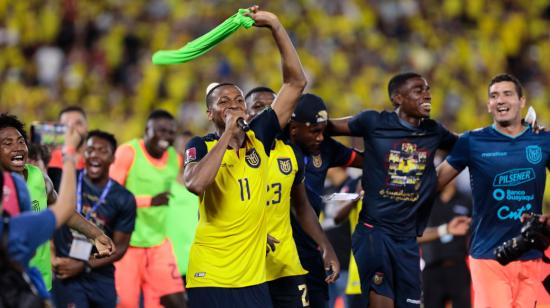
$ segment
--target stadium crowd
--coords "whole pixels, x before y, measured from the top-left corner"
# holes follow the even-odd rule
[[[276,15],[252,7],[249,15],[262,29],[241,30],[199,59],[180,66],[154,66],[150,59],[155,50],[176,48],[213,28],[237,9],[220,1],[7,1],[0,5],[0,157],[3,186],[2,211],[10,217],[1,224],[11,227],[4,249],[16,263],[12,269],[30,277],[33,292],[60,307],[327,307],[345,298],[346,307],[420,307],[437,307],[451,301],[457,305],[470,305],[470,265],[476,306],[531,304],[542,290],[540,252],[533,250],[507,267],[497,264],[492,253],[498,242],[519,234],[522,212],[543,212],[548,158],[547,131],[537,132],[533,123],[523,123],[525,102],[535,108],[540,124],[550,120],[549,98],[550,55],[550,4],[545,1],[518,2],[512,1],[276,1],[263,7]],[[66,126],[65,143],[54,146],[34,145],[23,123],[55,121]],[[344,172],[331,190],[358,194],[332,212],[325,190],[334,167],[363,169],[361,180]],[[511,203],[532,202],[492,222],[490,207],[506,198]],[[451,268],[461,274],[461,294],[436,289],[438,278],[458,285],[455,274],[438,277]],[[472,189],[460,190],[460,184],[445,186],[467,166],[472,174]],[[334,238],[319,223],[326,217],[349,228]],[[496,280],[512,287],[511,294],[491,298],[489,289]],[[481,158],[510,156],[489,167],[472,158],[479,149]],[[498,187],[519,185],[526,196],[513,196]],[[509,165],[531,172],[502,177]],[[452,212],[429,212],[434,202],[441,207],[452,205]],[[494,193],[485,196],[477,181],[496,187]],[[41,237],[34,237],[24,227],[42,225]],[[496,184],[497,179],[515,181],[514,176],[529,177],[529,181]],[[345,292],[336,286],[339,274],[348,285]],[[461,132],[482,126],[487,128],[458,136],[449,131]],[[518,284],[504,275],[529,276]],[[340,238],[348,240],[353,239],[339,252]],[[427,266],[421,277],[420,255]],[[451,154],[447,157],[435,155],[438,149]],[[502,270],[503,276],[486,274]],[[478,148],[469,145],[484,140]]]
[[[150,57],[156,50],[178,48],[188,41],[206,32],[248,2],[234,1],[227,5],[220,1],[112,1],[40,0],[19,1],[7,0],[0,5],[0,105],[19,114],[27,123],[35,119],[21,111],[33,110],[37,118],[54,119],[62,106],[78,104],[87,110],[92,127],[100,123],[113,132],[119,124],[124,124],[125,130],[116,132],[118,139],[127,140],[138,134],[149,111],[156,107],[163,108],[177,115],[178,124],[199,134],[208,131],[202,101],[205,87],[212,81],[234,80],[247,89],[259,84],[275,87],[279,81],[275,68],[278,60],[273,56],[273,45],[266,36],[257,37],[253,31],[242,31],[232,37],[230,43],[222,44],[201,61],[191,62],[184,66],[158,67],[151,64]],[[537,107],[541,119],[550,119],[550,114],[546,105],[550,96],[548,87],[550,43],[549,37],[550,7],[546,1],[488,1],[477,0],[411,1],[323,1],[302,0],[298,1],[265,1],[271,11],[283,12],[280,17],[297,47],[309,81],[308,89],[324,98],[335,115],[351,114],[367,108],[385,108],[385,82],[395,70],[412,70],[420,73],[433,83],[434,116],[442,119],[458,132],[479,126],[475,113],[483,123],[490,119],[484,110],[485,80],[502,71],[508,71],[522,80],[529,94],[529,103]],[[116,118],[116,124],[101,121],[106,113]]]

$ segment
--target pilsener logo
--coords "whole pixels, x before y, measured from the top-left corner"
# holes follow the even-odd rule
[[[496,187],[505,187],[516,186],[530,181],[535,179],[535,171],[531,168],[521,168],[519,169],[515,169],[504,172],[496,175],[494,179],[493,186]]]

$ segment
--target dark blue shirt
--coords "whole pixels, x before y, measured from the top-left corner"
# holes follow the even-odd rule
[[[106,197],[104,203],[100,204],[90,217],[90,221],[103,231],[108,236],[112,239],[114,231],[131,234],[134,228],[136,213],[136,202],[132,193],[115,181],[114,180],[112,186]],[[82,185],[82,208],[80,213],[85,217],[99,199],[103,189],[94,185],[85,175]],[[54,242],[57,256],[64,257],[68,257],[73,237],[70,229],[63,225],[54,235]],[[114,266],[111,264],[100,268],[93,269],[89,277],[96,277],[102,279],[114,279]]]
[[[360,220],[381,229],[388,234],[395,236],[413,237],[422,234],[426,226],[429,215],[435,196],[437,185],[436,173],[433,161],[437,149],[450,150],[458,138],[436,121],[429,119],[423,120],[417,128],[399,118],[396,112],[364,111],[353,117],[349,123],[349,128],[353,136],[363,137],[365,147],[362,183],[365,194]]]
[[[541,213],[546,177],[546,170],[550,163],[550,133],[546,132],[535,135],[530,128],[514,138],[501,133],[492,127],[487,127],[482,129],[469,132],[462,135],[447,160],[452,167],[459,171],[469,166],[471,184],[473,195],[473,205],[472,238],[470,253],[474,258],[485,259],[494,259],[493,249],[507,240],[520,234],[521,226],[520,218],[524,212],[532,212]],[[522,256],[522,261],[541,257],[541,253],[534,249]]]
[[[345,146],[332,138],[326,137],[320,146],[320,153],[317,155],[303,155],[305,166],[305,186],[309,201],[318,216],[323,208],[322,196],[324,189],[324,184],[328,169],[332,167],[347,166],[352,163],[355,154],[353,150]],[[290,220],[293,228],[293,234],[301,259],[305,256],[312,255],[318,256],[317,244],[307,235],[299,225],[293,215]]]

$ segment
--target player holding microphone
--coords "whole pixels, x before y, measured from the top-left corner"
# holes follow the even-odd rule
[[[276,16],[255,6],[248,15],[253,18],[257,27],[266,27],[270,29],[282,57],[283,85],[274,103],[250,123],[247,133],[237,123],[238,118],[247,118],[243,92],[238,86],[230,83],[220,83],[210,88],[206,96],[208,118],[215,124],[216,132],[203,137],[194,137],[187,146],[184,179],[187,188],[200,197],[200,218],[193,244],[190,251],[188,273],[188,291],[191,307],[271,307],[271,301],[266,283],[265,260],[267,234],[265,215],[269,150],[276,136],[288,121],[307,82],[297,54],[288,35]]]

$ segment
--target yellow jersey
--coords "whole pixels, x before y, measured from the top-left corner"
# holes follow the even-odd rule
[[[345,294],[352,295],[361,294],[361,290],[360,279],[357,266],[352,251],[351,254],[350,261],[348,271],[348,279]],[[357,206],[352,209],[349,215],[349,219],[351,228],[352,235],[354,231],[359,219],[359,214],[361,210],[362,206],[362,199],[358,201]]]
[[[211,287],[238,288],[260,284],[266,282],[266,245],[267,233],[265,215],[267,196],[268,152],[280,127],[274,112],[270,109],[268,114],[264,114],[260,122],[261,129],[254,125],[255,121],[250,124],[251,129],[246,134],[244,148],[226,150],[214,182],[207,187],[203,195],[199,197],[199,220],[190,250],[187,274],[187,287]],[[218,137],[213,134],[204,137],[195,137],[188,144],[186,150],[186,164],[199,160],[218,143]]]
[[[294,148],[280,139],[276,139],[269,158],[269,168],[267,190],[268,188],[267,211],[267,233],[280,241],[274,252],[269,252],[266,258],[267,281],[271,281],[283,277],[302,275],[307,273],[301,265],[296,246],[293,238],[290,220],[291,194],[292,187],[296,183],[302,183],[304,179],[304,171],[303,160],[300,155],[297,155]]]

